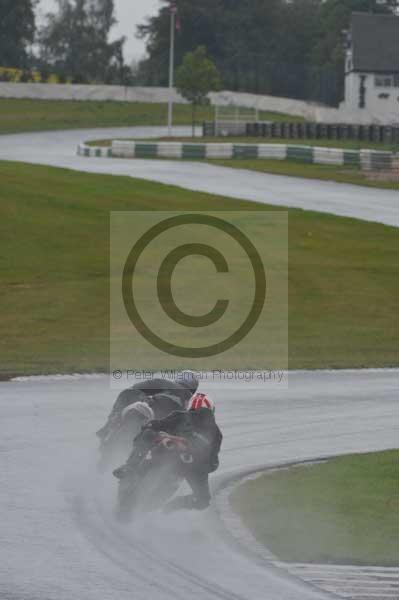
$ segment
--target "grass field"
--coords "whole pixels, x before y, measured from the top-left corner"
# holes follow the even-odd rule
[[[231,498],[233,508],[240,514],[244,523],[252,532],[256,538],[280,558],[288,561],[326,563],[399,566],[399,511],[398,474],[399,450],[386,452],[338,458],[327,463],[275,472],[245,483],[234,491]]]
[[[57,130],[81,128],[164,125],[167,123],[167,104],[134,103],[128,102],[70,101],[55,101],[20,99],[0,99],[0,134],[36,131]],[[174,125],[191,125],[191,105],[176,104],[174,108]],[[203,107],[198,109],[197,121],[198,125],[205,120],[213,120],[215,110],[211,107]],[[263,112],[260,117],[265,120],[281,120],[294,121],[302,119],[282,114]]]
[[[182,189],[124,177],[102,176],[44,167],[2,162],[0,166],[0,273],[0,374],[87,371],[103,371],[108,369],[109,210],[184,210],[189,209],[268,210],[265,206],[186,191]],[[397,229],[372,223],[289,209],[289,368],[389,366],[399,365],[399,318],[397,309],[399,250]]]

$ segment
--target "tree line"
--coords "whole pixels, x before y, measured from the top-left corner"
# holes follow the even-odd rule
[[[181,25],[176,36],[176,65],[182,64],[185,55],[199,47],[205,47],[208,55],[217,65],[224,88],[312,99],[319,99],[337,103],[343,88],[345,32],[349,27],[352,11],[385,13],[397,10],[398,0],[175,0]],[[132,69],[127,66],[124,59],[124,37],[110,42],[110,34],[115,22],[114,0],[57,0],[56,10],[45,17],[44,23],[38,25],[35,15],[37,0],[0,0],[0,67],[36,68],[58,74],[60,80],[66,79],[79,82],[117,83],[151,85],[167,85],[168,73],[170,0],[162,0],[163,5],[157,14],[138,27],[137,35],[146,41],[147,57]]]
[[[131,83],[132,75],[124,60],[123,49],[125,38],[110,41],[110,33],[116,22],[114,0],[56,0],[56,10],[45,16],[44,22],[39,25],[35,13],[39,0],[0,0],[0,67],[10,67],[24,70],[23,81],[29,69],[37,69],[43,74],[57,74],[59,82],[68,81],[79,83]]]
[[[176,57],[179,65],[186,53],[198,46],[205,46],[210,56],[215,62],[221,74],[225,88],[309,99],[322,100],[337,104],[342,95],[344,72],[345,32],[350,26],[350,14],[355,11],[363,12],[388,13],[398,8],[396,0],[176,0],[181,26],[177,36]],[[139,73],[142,84],[166,84],[169,36],[169,1],[163,0],[163,6],[158,14],[139,27],[139,35],[147,41],[148,59],[141,63]]]

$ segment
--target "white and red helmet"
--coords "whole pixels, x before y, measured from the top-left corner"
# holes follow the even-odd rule
[[[198,410],[202,408],[206,408],[210,410],[214,413],[215,411],[215,406],[214,402],[210,399],[208,395],[203,393],[196,393],[191,399],[188,406],[188,410]]]

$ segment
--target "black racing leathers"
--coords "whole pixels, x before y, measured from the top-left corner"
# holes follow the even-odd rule
[[[194,448],[198,448],[198,460],[207,466],[209,472],[213,472],[218,467],[218,458],[223,438],[222,434],[217,424],[213,412],[207,408],[203,408],[199,410],[181,411],[175,411],[165,418],[161,420],[155,420],[148,424],[153,430],[162,431],[178,436],[187,437],[192,441]]]
[[[130,405],[136,402],[141,401],[147,402],[153,410],[156,419],[162,419],[174,411],[183,409],[190,399],[192,393],[187,387],[176,382],[165,379],[158,378],[137,383],[132,387],[122,391],[119,395],[114,405],[105,425],[97,432],[97,436],[101,439],[105,438],[114,426],[120,422],[121,415],[123,410]]]
[[[167,510],[176,510],[182,508],[192,508],[201,510],[209,506],[211,498],[209,487],[208,475],[217,469],[219,464],[219,454],[223,437],[211,410],[203,408],[199,410],[191,410],[187,412],[177,411],[162,420],[153,421],[146,426],[153,430],[162,431],[189,439],[193,449],[194,462],[185,466],[184,476],[192,489],[193,495],[178,497],[168,505]]]

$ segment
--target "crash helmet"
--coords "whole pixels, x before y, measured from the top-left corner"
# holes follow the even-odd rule
[[[161,419],[167,416],[171,413],[177,411],[182,411],[184,408],[182,401],[178,396],[168,392],[161,392],[154,395],[148,400],[150,405],[154,412],[156,419]]]
[[[197,391],[199,384],[198,378],[194,372],[190,370],[183,370],[176,375],[175,382],[181,385],[189,390],[193,395]]]
[[[122,420],[126,418],[127,416],[131,417],[134,415],[140,417],[145,423],[154,419],[154,412],[152,408],[145,402],[136,402],[126,407],[122,412]]]
[[[213,414],[215,411],[215,405],[211,398],[207,394],[201,393],[196,393],[190,401],[188,406],[188,410],[199,410],[205,408],[211,410]]]

